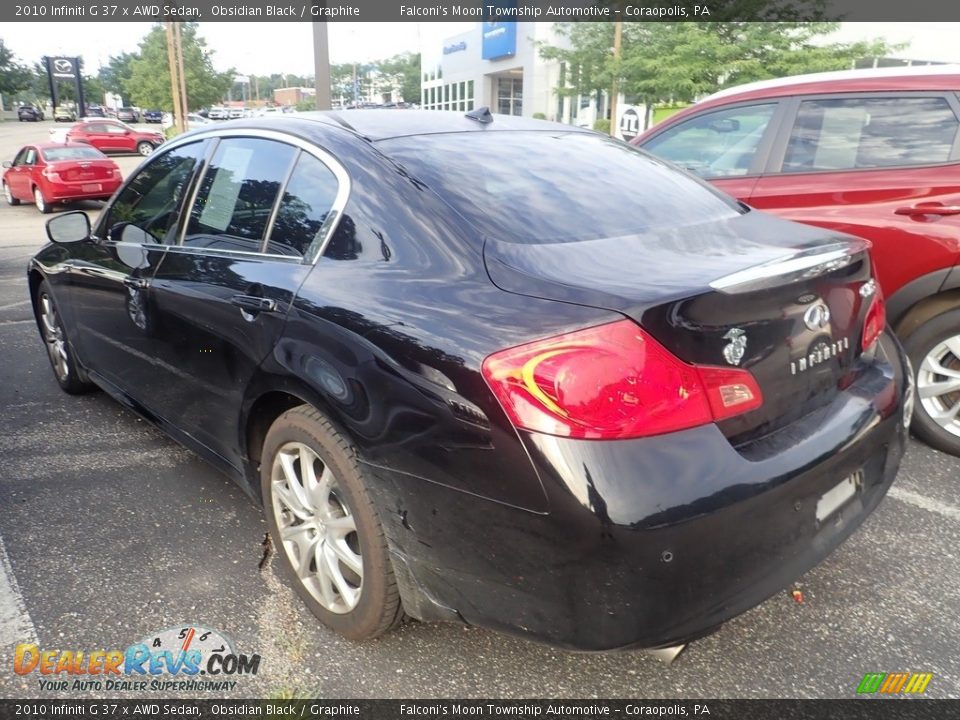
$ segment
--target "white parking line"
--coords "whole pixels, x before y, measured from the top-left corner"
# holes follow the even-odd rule
[[[894,486],[888,491],[888,495],[893,498],[925,510],[936,513],[953,521],[960,521],[960,508],[941,502],[904,488]]]
[[[5,310],[30,304],[30,299],[21,301],[5,305],[0,305],[0,310]]]
[[[36,630],[25,605],[2,540],[0,537],[0,648],[5,652],[11,652],[16,644],[24,642],[38,642]]]

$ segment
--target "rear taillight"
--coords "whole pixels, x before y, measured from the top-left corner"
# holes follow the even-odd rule
[[[702,425],[755,409],[762,404],[762,395],[752,375],[745,370],[690,365],[677,358],[633,322],[625,320],[537,341],[494,353],[483,362],[482,374],[515,427],[560,436],[594,439],[632,438],[655,435]]]
[[[861,346],[863,351],[867,351],[872,348],[884,330],[886,322],[886,318],[885,301],[879,286],[877,286],[866,315],[863,328]]]
[[[45,166],[41,173],[44,177],[51,181],[57,182],[61,179],[59,174],[56,170],[49,166]]]

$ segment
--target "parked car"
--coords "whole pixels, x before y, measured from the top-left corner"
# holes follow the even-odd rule
[[[86,107],[85,118],[106,118],[107,116],[105,109],[103,107],[95,105],[90,105]]]
[[[107,200],[121,184],[122,176],[119,168],[115,162],[90,145],[76,144],[38,144],[25,146],[18,152],[13,161],[4,162],[3,189],[6,202],[10,205],[18,205],[22,202],[33,202],[41,213],[49,213],[55,204],[84,200]]]
[[[140,121],[140,113],[135,108],[129,107],[122,107],[117,110],[116,117],[119,121],[136,123]]]
[[[887,299],[888,317],[912,360],[919,394],[911,429],[934,447],[960,456],[960,171],[960,65],[860,70],[807,75],[751,84],[724,90],[653,127],[633,141],[645,150],[689,169],[745,203],[791,220],[852,233],[872,241],[879,283]]]
[[[33,307],[58,383],[71,394],[98,386],[224,470],[263,505],[278,557],[302,599],[323,622],[351,639],[373,637],[396,625],[404,615],[493,627],[575,649],[675,646],[697,637],[782,589],[840,545],[878,505],[896,474],[905,444],[909,377],[897,341],[884,331],[884,309],[865,241],[755,212],[665,164],[614,140],[563,125],[490,114],[486,108],[468,113],[351,111],[349,118],[321,113],[212,126],[172,139],[136,170],[91,227],[85,213],[62,214],[46,225],[52,244],[37,252],[28,269]]]
[[[76,113],[72,108],[58,107],[54,113],[54,118],[55,122],[76,122],[77,118]]]
[[[229,115],[229,111],[225,108],[221,107],[214,107],[209,110],[207,117],[211,120],[221,120],[228,119]]]
[[[17,113],[19,122],[29,121],[34,122],[44,120],[44,114],[40,108],[31,104],[25,104],[18,107]]]
[[[146,123],[161,123],[163,114],[162,110],[156,109],[151,109],[149,110],[145,110],[143,114],[143,121]]]
[[[240,119],[244,117],[246,112],[244,108],[229,108],[227,112],[227,119]]]
[[[66,138],[68,142],[81,142],[90,144],[103,152],[115,152],[138,153],[145,156],[150,155],[154,149],[164,142],[165,138],[161,133],[153,131],[140,131],[130,127],[119,121],[109,119],[79,122],[71,128],[67,134]]]

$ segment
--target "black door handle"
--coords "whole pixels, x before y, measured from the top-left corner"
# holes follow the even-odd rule
[[[230,300],[231,304],[249,312],[274,312],[277,308],[277,304],[275,300],[259,297],[247,295],[235,295]]]
[[[130,277],[128,276],[123,279],[123,284],[127,287],[134,289],[144,289],[148,286],[149,282],[147,279]]]

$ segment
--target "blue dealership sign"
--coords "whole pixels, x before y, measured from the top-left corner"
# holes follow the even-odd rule
[[[511,9],[515,15],[517,5],[516,0],[495,0],[489,4],[501,12],[486,15],[493,20],[482,22],[482,58],[488,60],[516,55],[516,43],[517,33],[515,21],[504,21],[496,19],[498,15],[510,15]]]

